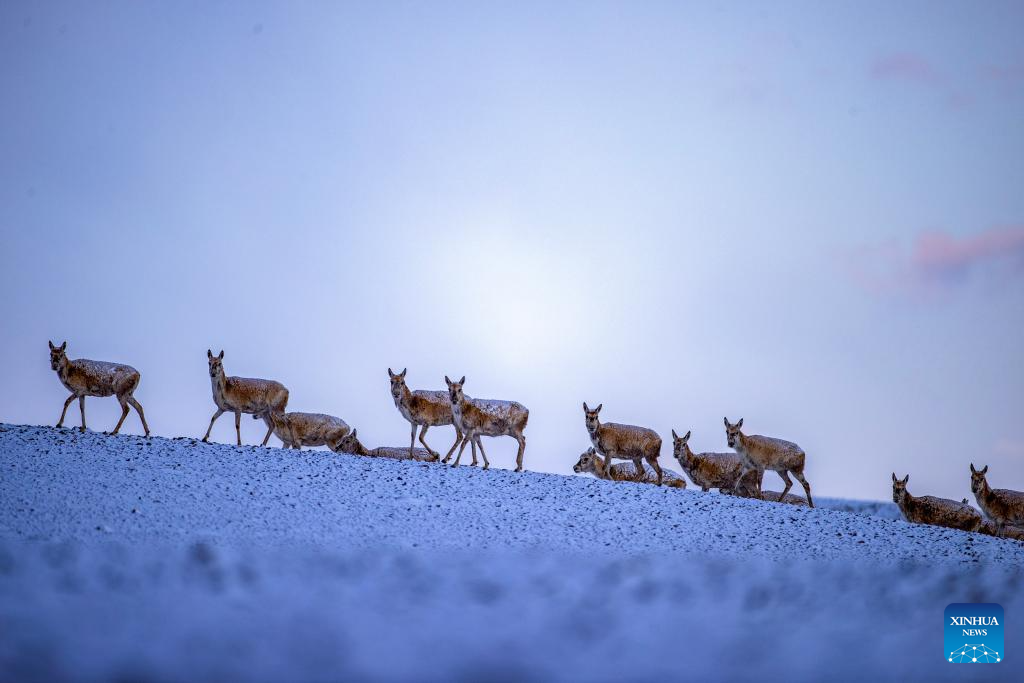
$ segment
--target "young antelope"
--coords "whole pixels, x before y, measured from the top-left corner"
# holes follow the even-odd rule
[[[129,406],[134,407],[138,414],[147,437],[151,434],[141,405],[132,395],[140,383],[140,373],[134,368],[128,365],[84,359],[69,360],[66,355],[66,340],[58,347],[49,341],[51,367],[57,374],[61,382],[71,393],[65,402],[57,427],[62,427],[68,407],[76,397],[79,402],[81,417],[81,432],[86,430],[85,406],[85,396],[104,397],[115,395],[122,409],[122,414],[111,434],[117,434],[129,412]]]
[[[657,484],[661,485],[663,479],[662,470],[658,462],[662,443],[660,436],[653,430],[638,426],[613,423],[601,423],[598,415],[604,404],[599,404],[596,409],[591,410],[584,401],[585,424],[592,443],[596,451],[604,457],[606,469],[611,467],[611,459],[623,459],[632,460],[637,481],[642,481],[644,470],[642,462],[646,461],[657,474]]]
[[[417,427],[421,426],[419,440],[429,452],[439,457],[439,453],[430,448],[425,439],[428,428],[432,426],[454,425],[454,421],[451,402],[447,391],[410,390],[405,382],[406,368],[397,374],[388,368],[392,396],[396,407],[411,426],[411,433],[409,450],[411,455],[415,444]],[[455,450],[463,440],[463,434],[456,425],[456,439],[442,462],[447,462]]]
[[[970,466],[971,476],[971,488],[982,511],[987,519],[991,521],[996,527],[999,535],[1006,535],[1007,527],[1024,527],[1024,492],[1008,489],[993,489],[989,487],[986,476],[988,469],[987,464],[982,470],[976,470],[972,462]]]
[[[809,507],[814,507],[810,486],[804,476],[805,453],[797,444],[779,439],[757,435],[746,436],[741,430],[743,423],[742,417],[734,426],[724,417],[728,445],[736,450],[743,462],[740,477],[744,476],[751,470],[758,472],[758,497],[760,497],[760,480],[765,470],[772,470],[779,474],[785,485],[781,495],[783,499],[793,485],[787,473],[791,473],[803,486]]]
[[[270,417],[271,412],[284,413],[288,399],[288,391],[281,383],[270,380],[226,376],[222,364],[224,350],[215,356],[208,349],[208,361],[213,397],[217,410],[211,419],[208,429],[202,440],[207,443],[214,423],[225,412],[234,412],[237,444],[241,446],[240,425],[241,413],[252,414],[255,419],[263,419],[268,429],[262,445],[266,445],[275,428]]]
[[[480,440],[480,436],[509,436],[515,438],[518,443],[515,472],[522,472],[525,447],[524,431],[529,417],[529,410],[519,402],[502,400],[470,398],[464,394],[463,387],[466,379],[464,375],[457,383],[444,376],[448,387],[454,422],[464,437],[453,467],[458,465],[467,442],[471,445],[474,466],[476,462],[476,449],[479,448],[484,461],[484,469],[489,469],[489,462]]]

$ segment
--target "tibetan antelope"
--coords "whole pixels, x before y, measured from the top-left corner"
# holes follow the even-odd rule
[[[598,453],[604,457],[606,470],[611,464],[611,459],[621,459],[632,460],[637,481],[641,481],[645,470],[641,462],[646,461],[657,474],[657,484],[661,485],[663,479],[662,470],[658,462],[662,441],[659,435],[651,429],[637,426],[612,423],[601,424],[598,415],[604,404],[599,404],[596,409],[591,410],[584,401],[585,424],[592,443]]]
[[[978,530],[979,533],[1002,538],[1009,538],[1017,540],[1024,541],[1024,527],[1005,526],[1000,530],[999,526],[988,520],[984,520],[981,527]]]
[[[282,442],[284,448],[293,448],[300,451],[302,446],[313,447],[326,445],[333,451],[338,451],[337,444],[351,431],[349,425],[339,418],[330,415],[298,412],[278,412],[271,410],[269,414],[274,433]]]
[[[422,427],[418,439],[429,452],[439,457],[440,454],[429,447],[425,440],[425,435],[429,427],[434,426],[454,425],[451,403],[448,392],[444,391],[421,390],[411,391],[405,383],[406,369],[396,374],[388,367],[392,395],[395,405],[403,416],[411,425],[411,433],[409,451],[412,454],[416,438],[417,426]],[[464,439],[460,429],[456,426],[456,439],[442,462],[448,462],[452,454]]]
[[[907,489],[909,474],[901,480],[892,472],[892,497],[906,520],[911,523],[935,525],[969,531],[977,531],[982,525],[982,517],[974,508],[964,502],[930,496],[912,496]]]
[[[809,484],[804,476],[805,453],[797,444],[779,439],[757,435],[746,436],[741,430],[743,423],[742,417],[734,426],[724,417],[728,445],[736,450],[743,462],[740,477],[745,476],[749,470],[755,470],[758,474],[757,497],[761,497],[761,478],[765,470],[772,470],[779,474],[785,485],[781,495],[783,499],[793,485],[788,473],[792,473],[803,486],[809,507],[814,507]]]
[[[208,361],[213,397],[217,410],[211,419],[208,429],[202,440],[207,443],[214,423],[225,412],[234,412],[235,418],[237,445],[241,445],[240,428],[240,417],[242,413],[252,414],[254,419],[263,419],[269,429],[261,445],[266,445],[275,428],[270,417],[271,412],[283,413],[289,397],[288,390],[280,383],[272,380],[245,378],[225,375],[222,363],[224,351],[215,356],[208,349]]]
[[[673,456],[690,479],[705,492],[717,487],[722,493],[730,493],[749,498],[757,493],[756,471],[749,471],[742,481],[739,478],[743,462],[737,453],[694,453],[689,446],[690,431],[680,438],[672,429],[673,445]]]
[[[436,462],[439,457],[438,453],[421,448],[408,449],[404,447],[379,447],[372,449],[368,449],[358,440],[357,429],[353,431],[340,439],[336,448],[331,448],[337,452],[370,457],[382,457],[403,460],[412,460],[426,462]]]
[[[619,482],[624,481],[637,481],[636,473],[632,462],[618,463],[611,466],[610,470],[606,468],[604,459],[596,453],[595,449],[592,447],[581,454],[573,468],[575,473],[589,473],[599,479]],[[678,474],[667,468],[663,468],[663,479],[666,486],[674,488],[686,489],[686,480]],[[657,480],[657,474],[645,464],[641,463],[644,468],[642,483],[656,484]]]
[[[808,504],[805,499],[792,494],[788,494],[783,498],[781,492],[770,491],[762,491],[762,496],[761,500],[768,502],[777,502],[800,506],[807,506]],[[754,497],[751,495],[742,495],[736,494],[740,497]]]
[[[464,395],[463,386],[466,379],[464,375],[457,383],[444,376],[448,387],[455,427],[463,433],[463,439],[452,467],[458,466],[462,454],[468,441],[471,447],[473,459],[472,465],[476,465],[476,448],[479,447],[484,463],[483,469],[489,469],[489,462],[480,440],[481,436],[510,436],[516,439],[518,443],[515,472],[523,472],[523,460],[525,448],[525,437],[523,433],[527,425],[529,410],[520,403],[513,401],[472,398]]]
[[[86,396],[103,397],[115,395],[122,409],[122,414],[111,434],[117,434],[129,412],[129,406],[135,407],[148,438],[150,433],[141,404],[132,396],[140,381],[140,373],[134,368],[127,365],[85,359],[69,360],[66,355],[66,340],[59,347],[49,341],[51,368],[56,371],[61,382],[71,393],[65,402],[57,427],[62,427],[68,407],[74,399],[78,397],[82,421],[81,432],[86,431],[86,422],[84,406]]]
[[[1024,493],[1018,491],[1006,489],[993,489],[989,487],[986,476],[988,469],[987,464],[982,470],[976,470],[972,462],[970,466],[971,476],[971,489],[975,496],[978,504],[986,518],[996,526],[998,535],[1005,535],[1007,527],[1024,527]]]

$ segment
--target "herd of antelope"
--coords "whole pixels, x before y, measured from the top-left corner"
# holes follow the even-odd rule
[[[273,433],[286,448],[326,446],[335,453],[447,463],[458,448],[452,467],[458,466],[467,444],[471,447],[472,465],[476,467],[478,448],[486,470],[490,467],[480,436],[510,436],[518,442],[515,472],[522,472],[528,409],[519,402],[468,397],[464,392],[465,376],[456,382],[445,376],[448,391],[410,390],[405,382],[406,370],[396,374],[388,368],[393,403],[411,427],[409,448],[382,446],[368,450],[344,420],[327,414],[286,412],[290,392],[281,382],[225,375],[222,350],[216,356],[208,349],[208,367],[216,410],[202,441],[207,442],[215,422],[224,412],[234,413],[237,444],[241,445],[240,420],[243,413],[264,421],[268,429],[262,443],[265,447]],[[727,442],[733,453],[694,453],[689,446],[690,431],[681,437],[673,430],[673,456],[687,476],[705,492],[716,487],[721,493],[814,507],[810,486],[803,474],[806,454],[797,444],[779,439],[742,433],[743,419],[733,424],[724,419]],[[986,480],[987,466],[978,471],[971,463],[971,486],[981,513],[967,503],[929,496],[914,497],[905,489],[910,476],[899,479],[892,473],[893,499],[908,522],[943,526],[1024,540],[1024,492],[990,488]],[[592,446],[580,456],[573,470],[607,480],[640,482],[686,489],[686,480],[677,473],[659,466],[662,438],[651,428],[600,421],[601,404],[593,409],[583,402],[585,424]],[[142,376],[133,366],[66,357],[67,341],[58,346],[49,341],[51,366],[70,393],[56,427],[62,427],[69,405],[77,397],[81,414],[81,431],[86,431],[85,396],[116,396],[123,410],[112,434],[117,434],[132,406],[137,411],[147,437],[151,434],[141,405],[133,396]],[[443,459],[424,439],[429,427],[453,425],[457,437]],[[777,472],[785,484],[782,493],[761,490],[765,470]],[[788,494],[792,486],[791,473],[802,486],[807,499]],[[416,448],[417,430],[422,448]],[[613,459],[630,461],[613,465]]]

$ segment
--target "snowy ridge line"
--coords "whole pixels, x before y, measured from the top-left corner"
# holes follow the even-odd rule
[[[117,437],[44,427],[2,425],[0,429],[0,533],[4,537],[126,541],[217,539],[258,539],[323,543],[336,547],[371,547],[456,549],[541,548],[564,552],[689,553],[788,560],[805,557],[891,563],[922,561],[966,565],[983,562],[1018,566],[1024,564],[1024,543],[831,509],[815,510],[695,491],[531,472],[488,471],[307,451],[201,443],[193,439]]]

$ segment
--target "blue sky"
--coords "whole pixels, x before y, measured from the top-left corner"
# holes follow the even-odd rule
[[[604,403],[602,418],[656,428],[669,464],[671,429],[692,430],[695,450],[727,450],[721,417],[744,418],[749,431],[795,440],[808,452],[807,477],[818,494],[887,499],[893,470],[910,475],[912,493],[970,497],[968,463],[989,464],[992,486],[1024,489],[1024,362],[1024,54],[1021,3],[32,3],[0,4],[0,280],[6,305],[0,345],[5,362],[0,420],[53,424],[66,394],[49,368],[46,340],[68,340],[70,356],[130,362],[143,373],[139,397],[155,434],[201,436],[213,411],[204,353],[223,348],[229,374],[278,378],[291,389],[290,409],[335,413],[357,427],[368,445],[405,443],[409,429],[390,401],[386,368],[408,367],[412,388],[443,388],[443,375],[466,375],[468,395],[519,400],[531,409],[526,467],[565,474],[588,444],[581,403]],[[91,427],[110,428],[120,412],[113,399],[91,399],[87,407]],[[516,443],[505,438],[485,444],[496,466],[511,466]],[[213,437],[232,439],[231,419],[221,418]],[[436,429],[430,442],[446,449],[451,431]],[[250,443],[262,434],[248,418],[242,432]]]

